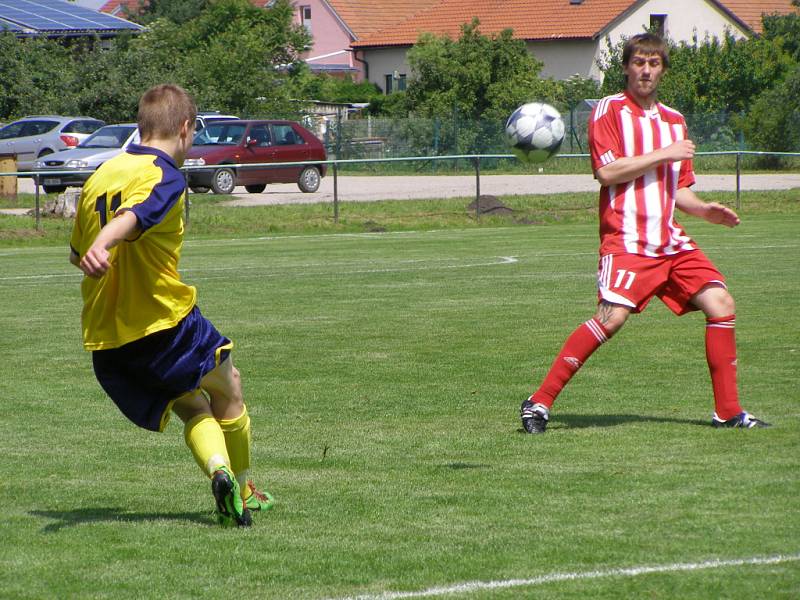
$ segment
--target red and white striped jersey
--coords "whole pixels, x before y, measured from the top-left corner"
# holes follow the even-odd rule
[[[626,183],[601,187],[599,212],[600,228],[600,255],[627,253],[654,257],[674,254],[697,248],[674,219],[676,191],[680,188],[691,186],[695,182],[692,160],[661,164],[632,181]],[[686,122],[680,113],[658,102],[652,110],[645,111],[626,93],[604,97],[595,107],[589,120],[588,134],[593,172],[622,157],[639,156],[667,146],[687,137]]]

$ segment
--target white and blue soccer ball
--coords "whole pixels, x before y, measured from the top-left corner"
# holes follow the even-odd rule
[[[507,139],[514,153],[522,160],[529,163],[537,163],[545,161],[557,153],[563,141],[565,133],[565,126],[559,111],[547,103],[533,102],[522,105],[513,112],[507,121],[505,131]]]

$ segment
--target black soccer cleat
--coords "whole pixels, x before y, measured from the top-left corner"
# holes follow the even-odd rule
[[[520,414],[523,428],[526,432],[532,434],[540,434],[545,432],[549,419],[549,409],[544,405],[540,403],[535,403],[531,401],[532,396],[521,403]]]
[[[250,527],[252,523],[251,514],[249,509],[241,498],[238,484],[235,478],[228,468],[223,466],[214,472],[212,479],[212,493],[216,502],[216,511],[218,522],[224,526]]]
[[[762,428],[771,427],[771,424],[768,423],[753,416],[746,412],[743,412],[730,419],[723,420],[715,413],[713,414],[712,421],[712,426],[716,428]]]

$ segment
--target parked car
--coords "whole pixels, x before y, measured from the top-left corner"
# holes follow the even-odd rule
[[[207,112],[199,112],[196,117],[195,128],[195,132],[199,131],[211,123],[226,120],[238,120],[239,117],[232,115],[226,115],[222,114],[218,111],[211,111]]]
[[[243,185],[250,193],[261,193],[269,183],[297,183],[302,192],[315,192],[319,188],[320,182],[326,171],[325,165],[321,164],[250,168],[229,166],[239,164],[314,161],[325,161],[327,157],[323,143],[309,131],[297,123],[289,121],[267,120],[229,120],[210,124],[195,135],[193,147],[189,151],[183,166],[192,167],[202,166],[214,168],[188,170],[188,186],[196,193],[206,192],[210,189],[219,194],[231,194],[236,186]]]
[[[40,158],[33,164],[33,170],[38,173],[45,193],[61,193],[68,187],[82,187],[92,173],[86,172],[64,173],[71,170],[78,171],[95,170],[107,160],[121,153],[132,143],[139,143],[140,139],[136,123],[105,125],[93,133],[73,149],[60,152]]]
[[[17,170],[22,171],[30,171],[36,159],[58,151],[75,147],[82,141],[99,128],[106,124],[102,121],[88,117],[73,117],[53,115],[49,116],[29,116],[10,123],[0,129],[0,154],[17,154]]]

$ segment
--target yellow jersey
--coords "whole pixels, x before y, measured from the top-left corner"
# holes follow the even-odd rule
[[[196,289],[182,282],[177,270],[183,241],[184,227],[183,215],[186,193],[185,179],[172,158],[158,149],[131,144],[125,152],[105,162],[84,185],[77,209],[70,244],[72,252],[81,258],[89,248],[105,224],[122,211],[132,211],[136,216],[141,233],[137,239],[120,243],[109,251],[111,267],[101,279],[84,277],[81,288],[83,300],[82,323],[84,349],[89,351],[116,348],[156,332],[176,326],[191,310],[196,302]]]

